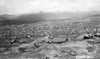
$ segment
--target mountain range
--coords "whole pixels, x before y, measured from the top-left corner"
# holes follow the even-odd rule
[[[86,20],[94,20],[92,21],[97,20],[99,20],[100,18],[100,14],[98,13],[91,13],[93,14],[86,13],[88,14],[80,13],[82,14],[76,13],[39,13],[35,14],[29,14],[17,15],[19,16],[15,15],[5,15],[7,14],[3,15],[0,15],[0,25],[10,25],[15,24],[13,25],[21,24],[34,23],[41,21],[45,21],[58,20],[64,20],[68,21],[73,20],[73,21],[78,20],[83,20],[81,21]]]

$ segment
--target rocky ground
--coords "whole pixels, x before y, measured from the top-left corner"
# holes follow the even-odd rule
[[[74,58],[79,59],[86,58],[86,57],[90,59],[96,58],[99,59],[98,55],[99,56],[100,55],[99,52],[100,52],[99,49],[100,45],[99,47],[100,39],[99,41],[100,35],[100,25],[98,21],[98,23],[90,22],[92,21],[86,22],[75,22],[57,21],[43,21],[45,22],[41,22],[34,24],[30,24],[14,25],[0,26],[0,59],[32,59],[76,59]]]

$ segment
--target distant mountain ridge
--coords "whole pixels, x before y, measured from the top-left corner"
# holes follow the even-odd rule
[[[68,21],[73,20],[73,21],[78,20],[86,20],[84,19],[91,20],[99,20],[100,18],[100,14],[91,14],[93,15],[89,14],[91,15],[87,14],[88,15],[84,14],[80,14],[68,13],[57,13],[59,14],[55,13],[40,13],[36,14],[27,14],[18,16],[12,15],[1,15],[0,18],[0,25],[10,25],[15,24],[15,25],[19,24],[23,24],[34,23],[41,21],[55,20],[64,20]]]

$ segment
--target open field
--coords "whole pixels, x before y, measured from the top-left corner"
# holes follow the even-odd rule
[[[51,52],[54,51],[56,53],[55,51],[57,51],[59,52],[58,55],[59,53],[61,54],[57,56],[61,56],[60,55],[64,56],[63,58],[61,57],[60,59],[64,59],[68,58],[70,59],[74,59],[77,54],[76,55],[72,54],[71,56],[67,55],[68,56],[62,55],[65,54],[60,52],[62,51],[66,49],[68,49],[68,51],[66,51],[66,53],[70,53],[72,51],[68,52],[69,51],[70,47],[66,47],[70,45],[73,47],[74,41],[78,41],[82,40],[82,38],[76,39],[80,36],[86,34],[92,34],[97,30],[96,32],[100,33],[100,23],[97,21],[94,22],[90,21],[75,21],[77,22],[69,21],[71,22],[67,21],[62,21],[58,20],[60,21],[43,21],[35,23],[28,24],[12,25],[0,26],[0,55],[2,56],[1,59],[3,58],[7,59],[16,58],[22,59],[20,58],[30,58],[37,59],[35,58],[41,59],[47,55],[45,54],[49,55],[50,50]],[[45,43],[48,42],[44,40],[46,36],[48,37],[49,35],[53,37],[53,42],[57,42],[64,41],[67,37],[71,42],[72,43],[68,42],[70,44],[68,45],[66,41],[63,46],[63,44],[53,43]],[[83,47],[83,46],[85,43],[77,43],[75,46],[79,47],[77,48]],[[34,46],[34,43],[38,44],[37,45],[37,47]],[[84,51],[86,50],[83,49],[79,49]],[[80,44],[82,44],[82,46],[80,46]],[[52,56],[49,58],[53,58]],[[42,38],[43,40],[43,41],[41,40]],[[44,50],[44,54],[43,52]],[[82,52],[81,50],[80,52]],[[97,54],[99,54],[98,52]],[[29,47],[26,47],[27,46]],[[40,48],[37,48],[38,47]],[[59,47],[61,48],[58,48]],[[60,49],[62,50],[59,50]]]

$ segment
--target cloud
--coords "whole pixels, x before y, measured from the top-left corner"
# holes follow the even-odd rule
[[[20,14],[29,13],[33,13],[46,12],[44,13],[51,12],[84,12],[99,11],[100,9],[99,10],[100,4],[100,0],[0,0],[0,13],[3,14],[15,14],[13,15]]]

